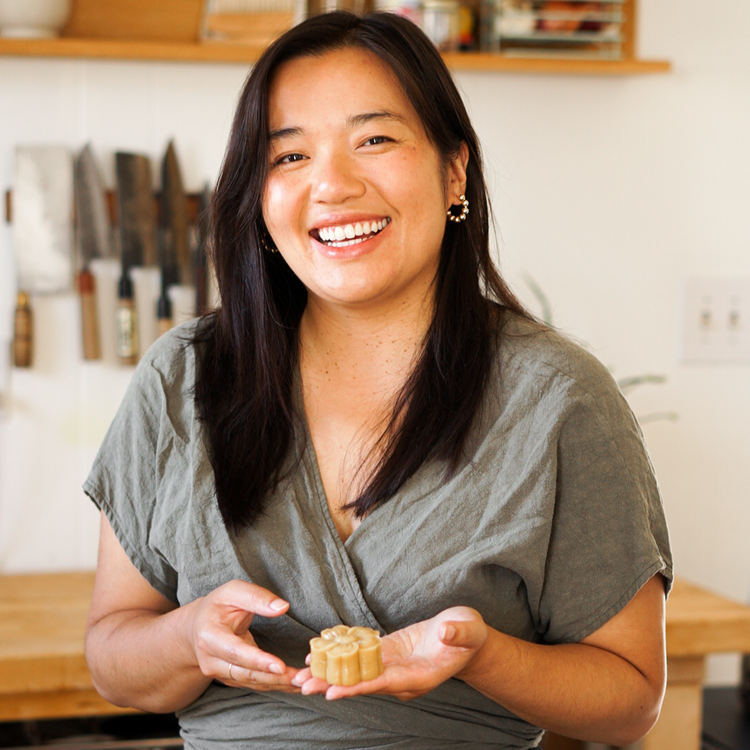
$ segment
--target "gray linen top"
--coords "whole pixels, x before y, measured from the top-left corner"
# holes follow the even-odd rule
[[[656,481],[637,422],[608,371],[590,354],[558,334],[513,317],[505,326],[489,387],[466,448],[467,459],[449,482],[441,465],[426,463],[391,500],[379,507],[342,544],[329,512],[312,444],[303,426],[288,459],[293,470],[279,485],[260,520],[237,539],[229,535],[220,517],[205,437],[191,394],[195,376],[195,347],[185,344],[195,322],[164,335],[142,359],[83,489],[104,512],[131,561],[155,589],[182,606],[234,578],[264,586],[290,602],[289,613],[279,618],[255,617],[250,629],[260,646],[294,666],[302,666],[310,638],[333,624],[366,625],[388,633],[458,604],[477,608],[491,627],[529,641],[552,644],[578,642],[618,613],[657,571],[672,581],[672,561],[666,524]],[[542,732],[455,678],[421,698],[406,702],[381,695],[328,702],[321,697],[234,689],[214,682],[196,702],[178,713],[187,749],[250,748],[257,750],[391,748],[414,750],[465,748],[504,750],[537,747]]]

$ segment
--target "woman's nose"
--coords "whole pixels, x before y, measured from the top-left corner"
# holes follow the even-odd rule
[[[359,197],[365,193],[365,187],[364,182],[358,174],[353,159],[349,156],[343,153],[331,151],[330,153],[319,154],[315,157],[311,174],[312,183],[311,188],[311,197],[317,202],[333,204],[340,204],[353,197]]]

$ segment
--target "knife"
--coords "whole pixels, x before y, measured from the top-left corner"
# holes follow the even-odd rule
[[[196,290],[196,311],[199,316],[208,313],[208,305],[209,269],[207,249],[209,216],[208,210],[211,197],[210,189],[207,184],[201,192],[197,225],[197,240],[194,264],[194,274]]]
[[[187,285],[193,285],[192,261],[190,250],[187,202],[174,142],[170,141],[162,163],[162,199],[163,227],[168,228],[171,241],[171,247],[168,257],[175,259],[179,270],[179,279],[176,283]]]
[[[71,287],[72,274],[73,162],[72,153],[64,147],[46,146],[20,146],[16,148],[14,203],[14,235],[18,275],[18,288],[17,303],[14,315],[13,362],[16,367],[30,367],[32,363],[33,337],[33,317],[30,304],[31,294],[66,291]]]
[[[116,161],[120,231],[121,259],[122,272],[118,285],[117,340],[116,346],[118,356],[122,364],[135,364],[138,358],[138,333],[133,286],[130,271],[134,266],[155,265],[157,261],[156,242],[156,216],[151,179],[151,166],[148,157],[137,154],[116,152]]]
[[[78,239],[82,262],[76,285],[80,294],[83,350],[84,360],[94,360],[102,358],[96,310],[96,298],[95,279],[90,269],[90,264],[93,259],[111,257],[112,251],[110,219],[100,173],[89,143],[83,149],[76,160],[75,171],[75,187]]]
[[[185,282],[184,277],[185,258],[189,258],[187,205],[173,141],[170,140],[162,165],[161,220],[160,244],[161,293],[157,303],[157,314],[159,333],[161,335],[173,326],[172,303],[169,297],[169,287]]]

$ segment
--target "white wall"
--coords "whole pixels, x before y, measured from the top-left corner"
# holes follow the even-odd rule
[[[680,413],[679,421],[649,423],[644,428],[661,484],[670,523],[678,574],[742,600],[748,596],[750,569],[750,366],[681,366],[675,356],[678,286],[686,276],[750,277],[750,49],[744,40],[750,24],[750,5],[744,0],[722,0],[711,12],[701,0],[642,0],[640,55],[672,60],[673,73],[620,79],[462,73],[457,76],[485,149],[489,179],[499,226],[501,265],[522,298],[533,308],[536,303],[522,279],[527,272],[539,282],[553,302],[556,324],[583,340],[619,376],[651,372],[667,375],[666,385],[643,387],[630,398],[637,414],[668,410]],[[10,375],[11,402],[0,425],[0,572],[90,567],[95,563],[97,518],[79,489],[132,371],[111,364],[81,362],[75,297],[36,298],[37,364],[30,372],[15,370]],[[12,185],[13,150],[16,144],[59,143],[78,149],[89,140],[102,160],[109,185],[114,184],[112,154],[116,149],[141,151],[159,160],[171,136],[176,140],[187,189],[196,190],[217,176],[235,100],[247,72],[243,66],[153,63],[0,59],[0,189]],[[11,228],[0,224],[0,341],[9,337],[14,288]],[[736,658],[716,658],[709,671],[713,682],[736,681]],[[8,387],[0,359],[0,391]]]

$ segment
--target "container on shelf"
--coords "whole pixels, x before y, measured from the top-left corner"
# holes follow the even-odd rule
[[[422,28],[425,33],[441,51],[453,51],[459,49],[460,35],[460,7],[458,2],[451,0],[426,0],[422,5]]]
[[[508,55],[530,57],[546,56],[551,57],[618,60],[622,58],[622,28],[624,17],[623,0],[601,0],[594,2],[582,0],[495,0],[493,29],[491,47]]]
[[[33,38],[47,38],[57,36],[69,17],[71,8],[71,0],[0,0],[0,37]]]
[[[422,4],[421,0],[375,0],[373,7],[374,11],[395,13],[408,19],[420,27],[422,26]]]
[[[245,44],[262,48],[267,46],[275,39],[304,18],[307,12],[307,4],[302,0],[205,0],[201,29],[201,40],[206,41],[226,42]]]

